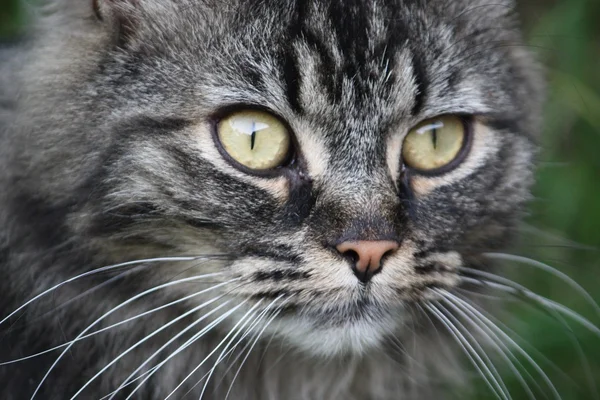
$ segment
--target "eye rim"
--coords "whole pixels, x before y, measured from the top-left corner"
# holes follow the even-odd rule
[[[297,153],[298,145],[295,134],[288,122],[277,113],[266,107],[254,104],[235,104],[222,107],[214,113],[208,118],[211,128],[211,135],[217,149],[223,158],[226,161],[235,168],[246,174],[264,178],[276,178],[285,175],[293,166],[297,164],[298,152]],[[290,146],[282,164],[273,168],[260,170],[249,168],[233,158],[224,147],[219,137],[218,127],[220,122],[236,113],[246,111],[253,111],[262,112],[268,114],[279,121],[283,125],[290,137]]]
[[[428,177],[439,177],[452,171],[462,164],[471,150],[473,141],[474,131],[474,116],[466,114],[443,114],[433,117],[424,119],[412,127],[404,138],[402,143],[404,144],[404,141],[408,135],[419,125],[427,121],[441,118],[450,117],[458,118],[462,123],[464,130],[464,137],[462,145],[455,157],[449,163],[437,168],[429,170],[425,170],[409,166],[406,162],[405,162],[401,152],[403,170],[404,169],[418,175]]]

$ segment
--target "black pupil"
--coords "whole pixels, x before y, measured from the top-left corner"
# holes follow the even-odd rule
[[[252,126],[251,143],[251,150],[253,150],[255,145],[256,134],[255,127],[255,123],[253,122]]]
[[[434,128],[432,132],[432,137],[433,145],[434,149],[437,149],[437,129]]]

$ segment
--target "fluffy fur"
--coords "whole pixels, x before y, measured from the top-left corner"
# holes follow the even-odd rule
[[[510,2],[479,0],[95,0],[55,0],[40,9],[35,32],[9,56],[2,53],[2,109],[0,125],[0,307],[4,317],[37,294],[72,277],[110,264],[153,257],[206,256],[192,261],[150,262],[87,276],[60,287],[5,322],[0,349],[1,360],[17,359],[74,339],[93,322],[134,295],[176,280],[214,272],[211,277],[164,287],[118,309],[94,325],[88,333],[223,282],[236,281],[73,344],[41,386],[36,399],[69,399],[93,376],[132,345],[194,307],[221,295],[215,302],[160,331],[129,352],[85,388],[80,398],[100,398],[115,389],[161,345],[216,307],[230,301],[180,337],[141,370],[146,372],[206,325],[237,305],[236,311],[195,344],[169,361],[133,395],[140,399],[164,399],[206,356],[211,356],[174,395],[200,395],[205,382],[194,386],[215,364],[223,347],[212,351],[237,325],[249,330],[238,350],[263,332],[233,383],[241,359],[221,361],[211,377],[204,398],[224,399],[231,385],[231,399],[370,399],[439,398],[441,388],[461,382],[450,342],[440,337],[418,306],[437,297],[431,288],[459,286],[457,267],[479,265],[480,253],[505,246],[529,196],[540,93],[536,69],[522,49]],[[228,110],[247,107],[265,108],[285,121],[296,136],[296,162],[272,176],[257,176],[238,170],[221,156],[211,133],[214,118]],[[407,169],[401,161],[401,139],[421,120],[447,113],[466,117],[473,132],[466,160],[448,173],[429,177]],[[381,271],[366,286],[354,277],[349,261],[334,251],[336,242],[357,239],[397,239],[401,249],[386,258]],[[28,399],[63,349],[0,368],[2,399]],[[254,326],[242,324],[247,310],[268,310]],[[125,398],[135,384],[121,390],[116,398]],[[271,309],[280,311],[266,328]]]

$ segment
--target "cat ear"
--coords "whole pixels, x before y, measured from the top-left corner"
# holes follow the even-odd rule
[[[118,38],[119,42],[123,43],[133,36],[139,21],[140,0],[91,0],[94,13],[97,19],[101,22],[108,25],[114,32]]]
[[[139,5],[140,0],[91,0],[93,10],[97,18],[101,21],[105,21],[115,17],[129,13],[135,10]]]

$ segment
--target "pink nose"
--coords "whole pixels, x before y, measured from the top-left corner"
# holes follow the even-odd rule
[[[336,249],[343,255],[351,257],[355,262],[353,270],[358,279],[365,283],[369,281],[381,268],[381,260],[383,256],[398,249],[399,245],[396,241],[347,241],[336,246]]]

